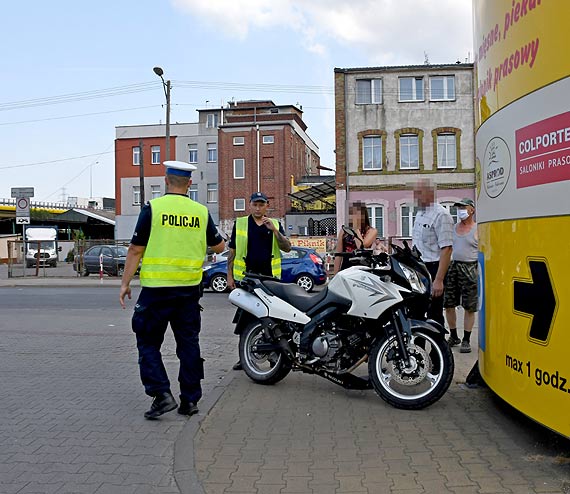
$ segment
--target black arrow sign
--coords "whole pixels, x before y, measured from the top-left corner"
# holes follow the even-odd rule
[[[532,316],[532,321],[529,335],[530,339],[545,342],[547,341],[554,318],[557,306],[557,302],[556,297],[546,262],[545,260],[529,260],[529,265],[531,276],[531,280],[514,280],[514,310],[523,314]]]

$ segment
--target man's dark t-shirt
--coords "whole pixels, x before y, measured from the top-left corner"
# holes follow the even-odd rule
[[[272,252],[273,232],[264,225],[257,225],[252,215],[248,215],[248,238],[247,255],[245,261],[246,267],[246,271],[269,276],[272,276],[271,262],[272,258]],[[234,224],[230,241],[228,246],[232,249],[236,249],[236,225]],[[285,235],[283,227],[279,223],[279,230],[281,234]]]

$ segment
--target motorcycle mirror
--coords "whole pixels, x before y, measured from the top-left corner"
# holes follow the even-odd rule
[[[345,225],[342,225],[342,228],[344,232],[350,235],[356,236],[356,232],[352,228]]]

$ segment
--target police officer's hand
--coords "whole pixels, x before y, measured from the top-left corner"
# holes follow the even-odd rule
[[[125,308],[126,310],[125,300],[125,296],[128,296],[128,299],[131,299],[131,290],[130,286],[126,285],[121,285],[120,293],[119,298],[120,304],[124,310]]]
[[[230,275],[228,275],[227,278],[227,286],[229,290],[233,290],[236,287],[234,278]]]
[[[270,230],[275,233],[277,231],[275,226],[269,217],[265,216],[263,216],[262,220],[264,225]]]

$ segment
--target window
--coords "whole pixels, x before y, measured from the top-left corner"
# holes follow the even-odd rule
[[[234,211],[245,211],[245,199],[243,198],[237,198],[239,199],[234,199]]]
[[[241,179],[245,178],[245,159],[241,158],[238,158],[233,160],[234,174],[234,179]]]
[[[265,135],[264,137],[263,135],[262,142],[264,144],[273,144],[274,142],[274,136],[272,135]]]
[[[208,114],[207,116],[207,120],[206,127],[209,128],[214,128],[218,127],[218,114]]]
[[[356,81],[356,104],[382,104],[382,79],[361,79]]]
[[[363,170],[378,170],[382,168],[382,140],[381,136],[365,136],[363,139]]]
[[[216,143],[208,143],[207,146],[207,161],[210,162],[217,162],[217,150]]]
[[[157,146],[151,146],[151,164],[160,164],[160,146],[156,145]]]
[[[233,145],[244,145],[245,138],[243,137],[237,137],[237,136],[233,138]]]
[[[197,144],[190,144],[188,145],[189,155],[189,163],[198,163],[198,153]]]
[[[140,190],[140,186],[133,186],[133,205],[140,205],[141,203],[141,197]]]
[[[161,186],[159,185],[151,185],[151,199],[155,199],[156,198],[161,197],[162,193],[161,192]]]
[[[405,134],[400,136],[400,169],[419,169],[419,152],[418,135],[412,134]]]
[[[381,237],[385,236],[384,235],[383,222],[383,206],[369,206],[367,208],[371,226],[377,229],[378,233],[377,235]]]
[[[192,184],[189,189],[188,194],[189,198],[195,201],[198,201],[198,185],[196,184]]]
[[[218,201],[218,190],[217,183],[209,183],[211,184],[207,184],[207,203],[217,203]]]
[[[452,169],[456,168],[456,136],[453,134],[439,134],[437,137],[437,168]]]
[[[140,165],[140,147],[137,146],[132,148],[133,156],[133,165],[138,166]]]
[[[430,77],[430,101],[447,101],[455,99],[455,85],[454,76],[439,76],[435,77]]]
[[[401,208],[401,237],[412,237],[413,226],[417,213],[417,209],[412,207],[408,205],[403,205]]]
[[[399,102],[410,101],[424,101],[423,77],[403,77],[399,79]]]

